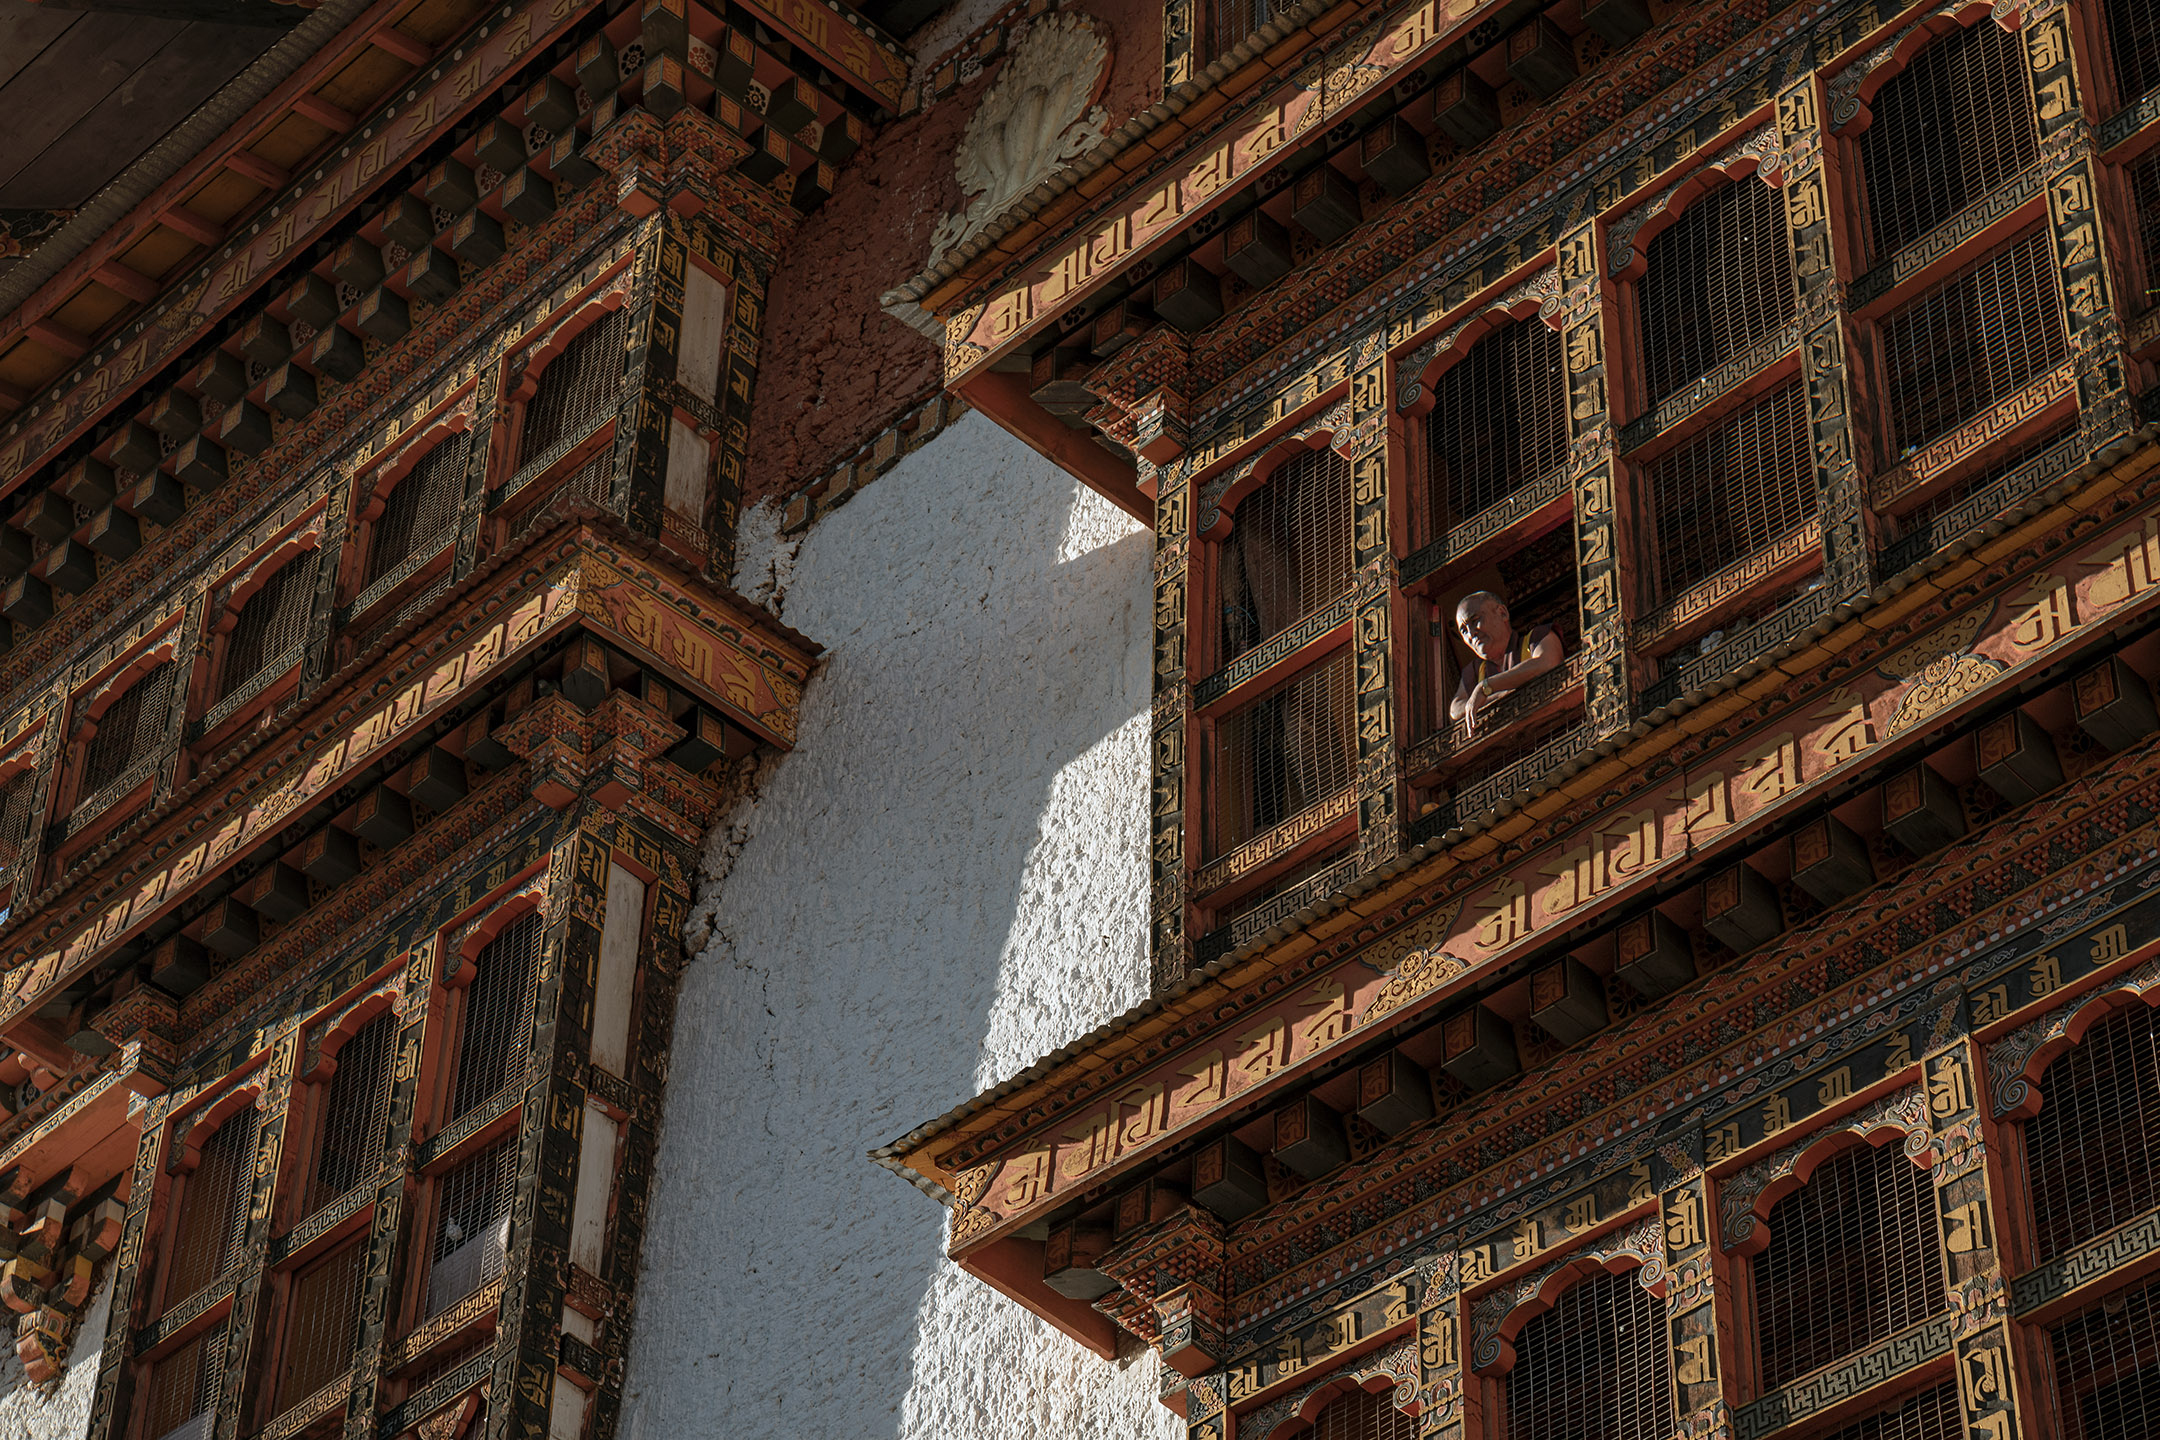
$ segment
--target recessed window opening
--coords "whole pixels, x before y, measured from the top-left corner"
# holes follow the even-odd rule
[[[1218,798],[1213,853],[1224,852],[1343,791],[1354,778],[1356,759],[1351,658],[1344,652],[1258,702],[1224,718],[1217,726],[1214,755]]]
[[[324,1089],[317,1150],[310,1176],[304,1213],[311,1214],[375,1178],[383,1158],[397,1021],[395,1011],[387,1010],[371,1018],[336,1051],[335,1068]]]
[[[1395,1408],[1390,1399],[1390,1391],[1373,1392],[1354,1390],[1328,1402],[1309,1425],[1290,1432],[1295,1440],[1417,1440],[1417,1421]]]
[[[1330,449],[1304,451],[1279,466],[1258,489],[1243,498],[1232,515],[1232,530],[1218,546],[1218,590],[1220,601],[1220,660],[1226,662],[1328,605],[1347,590],[1352,574],[1351,463]]]
[[[1883,85],[1871,105],[1872,120],[1860,140],[1873,257],[1885,261],[2037,161],[2037,135],[2023,75],[2021,41],[1988,19],[1931,43],[1908,67]]]
[[[2107,1018],[2047,1067],[2039,1084],[2042,1101],[2039,1112],[2024,1124],[2036,1257],[2050,1260],[2160,1205],[2160,1016],[2142,1006]]]
[[[225,1326],[220,1324],[191,1339],[152,1364],[148,1379],[141,1433],[150,1440],[210,1440],[223,1373]]]
[[[1882,335],[1893,424],[1901,456],[1954,429],[2031,382],[2068,354],[2068,342],[2054,288],[2052,250],[2045,232],[2035,230],[1964,273],[1941,282],[1883,324]]]
[[[1816,495],[1802,384],[1797,377],[1731,415],[1646,468],[1646,479],[1655,518],[1660,592],[1667,599],[1737,561],[1763,549],[1816,514]]]
[[[1866,1417],[1828,1436],[1823,1440],[1965,1440],[1966,1432],[1955,1381],[1934,1387],[1884,1411]]]
[[[2160,87],[2160,11],[2147,0],[2106,0],[2105,10],[2109,42],[2119,100],[2126,105]]]
[[[608,310],[578,333],[541,371],[532,399],[527,403],[519,452],[521,465],[534,462],[560,442],[574,438],[621,401],[620,385],[625,357],[627,317],[623,309]]]
[[[539,912],[529,912],[513,921],[482,950],[476,961],[476,975],[467,989],[449,1117],[453,1119],[479,1106],[523,1074],[528,1047],[533,999],[542,934]]]
[[[1677,221],[1650,241],[1638,293],[1647,398],[1656,401],[1683,390],[1778,329],[1794,316],[1796,304],[1781,192],[1756,178],[1724,183],[1688,205]]]
[[[254,1158],[257,1112],[250,1104],[228,1118],[200,1146],[198,1164],[182,1181],[164,1289],[165,1308],[169,1310],[221,1276],[241,1258]]]
[[[1673,1423],[1672,1371],[1663,1302],[1640,1286],[1636,1272],[1617,1274],[1599,1272],[1565,1290],[1553,1308],[1527,1322],[1515,1343],[1516,1362],[1505,1379],[1510,1436],[1595,1436],[1602,1440],[1666,1440]]]
[[[372,526],[365,584],[371,584],[396,570],[413,556],[432,553],[455,531],[464,495],[467,462],[473,439],[469,431],[457,431],[436,445],[391,487],[381,515]]]
[[[319,567],[319,551],[310,548],[281,566],[242,605],[226,645],[219,690],[221,696],[235,692],[276,661],[296,651],[304,640]]]
[[[1435,402],[1426,419],[1429,511],[1436,531],[1468,519],[1560,469],[1566,459],[1568,439],[1560,337],[1551,327],[1536,319],[1508,324],[1477,342],[1465,356],[1440,376],[1434,387]]]
[[[2100,1304],[2053,1328],[2050,1338],[2057,1393],[2061,1398],[2061,1413],[2054,1417],[2061,1440],[2107,1440],[2160,1433],[2160,1282],[2151,1282],[2125,1293],[2108,1296]]]
[[[503,1275],[509,1235],[511,1202],[517,1185],[516,1137],[510,1134],[446,1173],[441,1181],[431,1244],[426,1316],[438,1315]]]
[[[2143,293],[2130,308],[2141,313],[2160,302],[2160,150],[2155,150],[2130,167],[2129,174],[2135,209],[2135,237],[2143,281]]]
[[[277,1387],[276,1412],[283,1414],[350,1370],[360,1339],[360,1304],[368,1244],[364,1235],[296,1275],[291,1289],[286,1340]]]
[[[1230,52],[1241,41],[1255,32],[1273,16],[1277,7],[1274,0],[1200,0],[1198,34],[1194,37],[1196,51],[1194,67],[1195,72]]]
[[[161,662],[137,678],[107,705],[86,750],[77,808],[83,808],[117,782],[134,777],[162,749],[178,666],[170,660]]]

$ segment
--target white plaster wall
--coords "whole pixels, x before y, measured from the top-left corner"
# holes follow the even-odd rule
[[[943,1259],[945,1210],[864,1155],[1137,1002],[1145,994],[1145,824],[1150,542],[1142,527],[973,414],[816,525],[798,547],[777,540],[770,510],[746,518],[742,586],[829,650],[806,696],[799,749],[767,767],[756,791],[712,837],[681,1002],[619,1435],[634,1440],[690,1436],[1106,1440],[1177,1436],[1177,1421],[1155,1401],[1153,1359],[1098,1359]]]
[[[52,1387],[36,1387],[27,1378],[14,1348],[13,1312],[0,1311],[0,1401],[0,1440],[76,1440],[85,1435],[96,1388],[110,1300],[111,1271],[108,1267],[74,1336],[67,1366]]]

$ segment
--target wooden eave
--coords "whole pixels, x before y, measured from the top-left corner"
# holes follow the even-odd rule
[[[1926,568],[1898,576],[1838,607],[1806,634],[1783,649],[1749,659],[1734,675],[1674,702],[1495,811],[1413,850],[1294,930],[1271,933],[1196,972],[1168,992],[1141,1004],[1056,1051],[1002,1084],[872,1152],[870,1157],[950,1205],[959,1178],[936,1155],[988,1135],[1015,1117],[1034,1114],[1029,1128],[1055,1129],[1071,1122],[1059,1096],[1086,1077],[1105,1070],[1133,1071],[1166,1057],[1156,1038],[1225,1006],[1207,1026],[1229,1027],[1244,1019],[1226,1001],[1422,892],[1433,891],[1464,863],[1490,853],[1590,801],[1614,781],[1741,711],[1808,680],[1828,664],[1954,592],[2078,513],[2096,509],[2126,487],[2160,476],[2160,424],[2139,430],[2130,453],[2104,457],[2002,518],[1939,551]],[[1212,1114],[1155,1142],[1166,1148],[1191,1135],[1241,1123],[1236,1112]],[[1272,1080],[1251,1090],[1245,1119],[1283,1088]],[[1337,1062],[1338,1052],[1300,1060],[1286,1075]],[[981,1237],[987,1243],[1010,1227],[1001,1226]],[[1179,1047],[1199,1043],[1189,1031]]]

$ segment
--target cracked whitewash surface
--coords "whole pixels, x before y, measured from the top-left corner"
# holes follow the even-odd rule
[[[1145,975],[1149,536],[1133,521],[973,414],[790,544],[764,510],[745,517],[738,585],[829,649],[806,695],[800,747],[760,773],[755,795],[713,832],[680,1006],[620,1429],[622,1440],[697,1435],[973,1440],[1024,1434],[1071,1440],[1168,1440],[1179,1424],[1156,1400],[1152,1358],[1116,1365],[1096,1358],[943,1259],[944,1211],[864,1157],[866,1151],[1030,1063],[1143,998]]]

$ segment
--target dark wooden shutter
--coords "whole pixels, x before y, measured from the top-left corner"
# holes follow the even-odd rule
[[[1690,204],[1677,221],[1651,241],[1638,291],[1645,383],[1653,401],[1679,392],[1788,322],[1797,304],[1785,227],[1783,192],[1753,177],[1722,185]]]
[[[221,1322],[153,1362],[149,1371],[141,1432],[145,1440],[209,1440],[209,1421],[221,1387],[225,1344],[225,1327]]]
[[[2024,1127],[2037,1257],[2050,1260],[2160,1205],[2160,1016],[2142,1006],[2108,1018],[2048,1066],[2040,1081],[2041,1109]]]
[[[513,1132],[447,1172],[440,1181],[432,1234],[426,1315],[438,1315],[504,1273],[508,1219],[517,1182],[516,1137]]]
[[[2160,9],[2147,0],[2106,0],[2107,31],[2119,98],[2125,105],[2160,87]]]
[[[2057,1433],[2064,1440],[2111,1440],[2160,1434],[2160,1281],[2117,1295],[2053,1328],[2050,1338],[2057,1392],[2061,1405]]]
[[[1762,549],[1814,515],[1817,502],[1802,383],[1796,378],[1725,418],[1647,467],[1646,480],[1655,519],[1658,554],[1656,568],[1661,597],[1669,598],[1719,570]]]
[[[1568,1288],[1553,1308],[1526,1324],[1515,1344],[1517,1359],[1505,1382],[1510,1436],[1594,1436],[1601,1440],[1667,1440],[1675,1424],[1672,1378],[1663,1302],[1643,1289],[1633,1271],[1617,1275],[1600,1272]]]
[[[280,567],[242,605],[226,647],[219,694],[231,694],[276,661],[295,655],[304,641],[318,573],[319,551],[309,549]]]
[[[1565,462],[1568,439],[1560,339],[1552,327],[1534,319],[1507,325],[1483,339],[1435,382],[1435,404],[1426,418],[1429,510],[1437,531],[1470,518],[1558,470]]]
[[[1226,661],[1330,604],[1348,588],[1352,570],[1351,463],[1329,448],[1298,455],[1278,467],[1261,487],[1243,499],[1232,516],[1232,532],[1219,546],[1217,572],[1221,619],[1220,661]]]
[[[341,1046],[336,1055],[336,1066],[324,1090],[315,1158],[303,1213],[310,1214],[375,1178],[383,1156],[397,1023],[395,1011],[386,1011],[369,1020]]]
[[[1394,1407],[1390,1398],[1391,1391],[1370,1392],[1360,1389],[1345,1394],[1327,1403],[1298,1440],[1417,1440],[1417,1421]]]
[[[521,1077],[528,1046],[533,992],[542,935],[542,921],[538,913],[529,913],[512,922],[481,953],[476,962],[476,976],[467,989],[450,1113],[453,1119],[491,1098],[505,1085]]]
[[[168,1310],[220,1276],[238,1258],[244,1230],[254,1158],[257,1113],[251,1105],[226,1119],[201,1145],[199,1164],[182,1182],[163,1299]]]
[[[2020,39],[1985,20],[1930,44],[1907,68],[1884,85],[1871,104],[1872,121],[1860,140],[1874,261],[1885,261],[2037,161],[2037,135],[2022,70]]]
[[[607,312],[580,332],[542,370],[525,412],[519,456],[520,468],[545,457],[556,444],[576,438],[620,401],[620,384],[625,359],[626,313],[620,309]]]
[[[1953,429],[2034,380],[2068,354],[2068,342],[2053,280],[2055,264],[2046,232],[2037,229],[1957,275],[1938,283],[1883,323],[1882,336],[1895,445],[1906,453]]]
[[[277,1386],[276,1413],[284,1413],[345,1374],[351,1366],[360,1339],[360,1303],[368,1243],[365,1234],[294,1276],[287,1309],[287,1329]]]
[[[469,432],[457,432],[434,446],[392,488],[384,503],[384,511],[372,527],[365,583],[370,584],[393,572],[413,556],[434,553],[456,528],[464,493],[466,467],[472,440]]]
[[[1345,651],[1260,700],[1224,718],[1216,728],[1214,761],[1218,800],[1211,854],[1220,854],[1339,793],[1353,781],[1356,762],[1351,659]]]
[[[142,674],[106,707],[88,747],[77,806],[83,806],[113,782],[134,774],[162,749],[177,670],[175,663],[167,661]]]
[[[1801,1188],[1778,1203],[1769,1217],[1770,1244],[1752,1263],[1762,1387],[1773,1390],[1942,1310],[1946,1303],[1930,1177],[1892,1144],[1882,1148],[1857,1147],[1827,1159]]]

